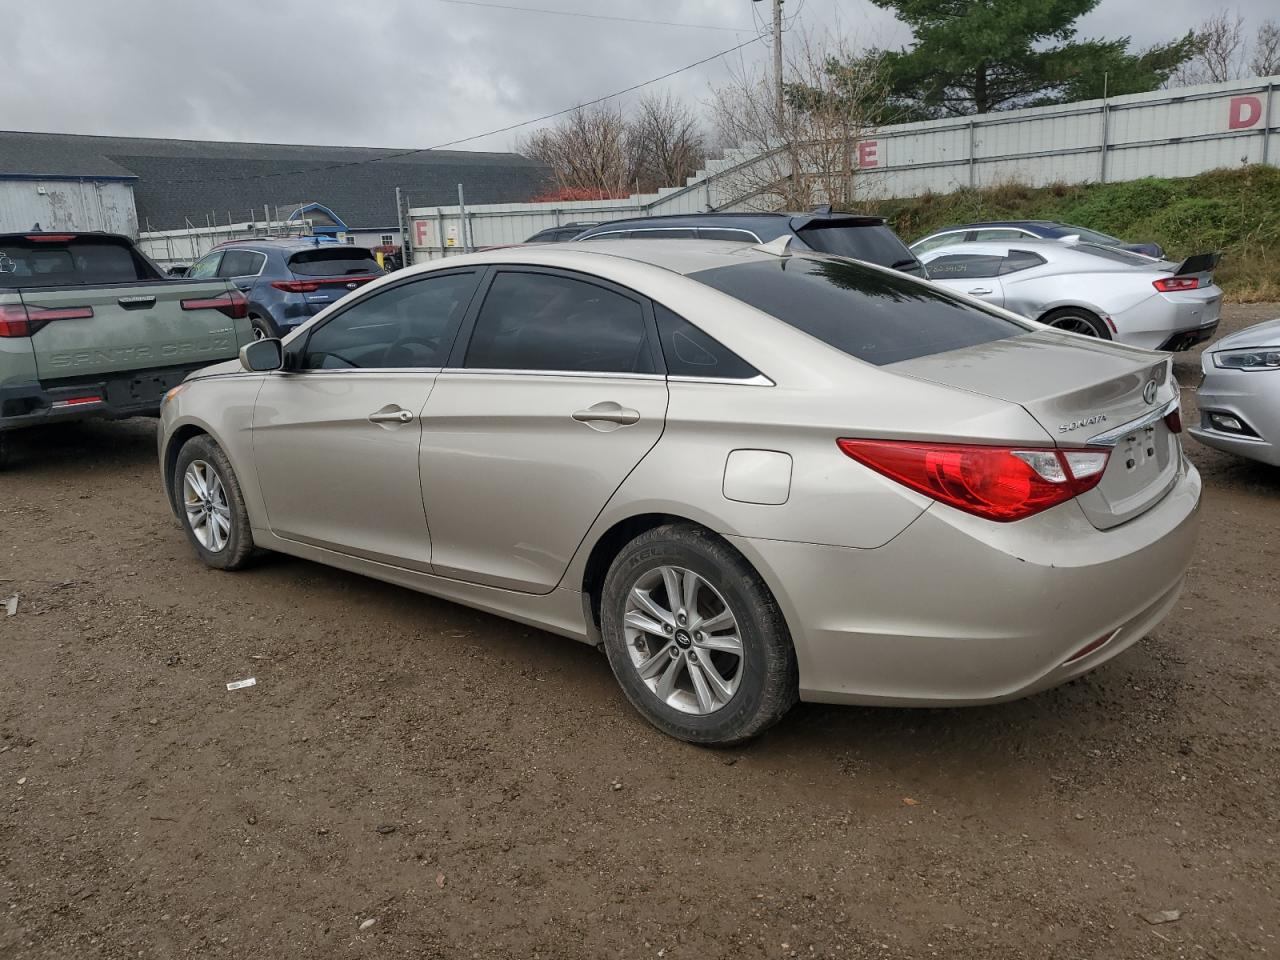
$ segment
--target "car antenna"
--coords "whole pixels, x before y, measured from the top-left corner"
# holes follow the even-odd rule
[[[786,258],[792,255],[788,248],[793,236],[789,234],[785,234],[767,243],[755,245],[752,249],[775,256],[782,258]]]

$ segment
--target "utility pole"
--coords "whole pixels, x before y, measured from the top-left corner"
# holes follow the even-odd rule
[[[779,125],[782,121],[784,107],[783,86],[782,29],[782,6],[783,0],[773,0],[773,54],[776,95],[776,108]]]

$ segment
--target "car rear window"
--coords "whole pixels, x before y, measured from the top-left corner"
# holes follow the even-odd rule
[[[818,221],[800,229],[796,232],[808,246],[817,251],[860,260],[919,274],[923,270],[915,256],[892,230],[883,225],[859,225],[830,221]]]
[[[794,256],[772,260],[759,260],[692,273],[688,276],[762,311],[858,359],[878,366],[1009,338],[1028,332],[1029,328],[961,301],[939,288],[841,259]]]
[[[0,237],[0,287],[27,287],[118,283],[161,279],[160,274],[125,241],[98,237],[78,237],[55,240],[31,240],[24,237]]]
[[[335,245],[294,253],[289,260],[289,268],[294,275],[316,277],[335,277],[380,274],[382,271],[373,255],[367,250]]]
[[[1078,243],[1073,248],[1080,252],[1099,258],[1130,265],[1150,267],[1153,259],[1143,255],[1113,247],[1090,243]]]

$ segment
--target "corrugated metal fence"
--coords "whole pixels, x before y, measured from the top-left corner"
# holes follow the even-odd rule
[[[1182,88],[1077,103],[885,127],[857,145],[859,192],[870,199],[911,196],[1014,181],[1034,184],[1120,181],[1150,176],[1183,177],[1216,168],[1255,163],[1280,163],[1280,132],[1277,123],[1280,76]],[[465,226],[456,207],[411,208],[411,240],[417,261],[463,252],[467,238],[476,247],[521,242],[540,230],[570,222],[594,222],[629,217],[749,208],[734,189],[757,154],[733,150],[681,186],[619,200],[467,206]]]

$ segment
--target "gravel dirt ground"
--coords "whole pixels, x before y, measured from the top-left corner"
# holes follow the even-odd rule
[[[1202,538],[1181,603],[1152,636],[1083,680],[1021,702],[987,708],[918,711],[800,706],[759,742],[723,753],[666,740],[630,710],[596,650],[435,599],[299,560],[270,556],[240,575],[203,569],[166,508],[158,485],[152,421],[71,426],[34,437],[0,485],[0,598],[18,593],[19,610],[0,624],[0,958],[350,957],[539,958],[658,957],[1237,958],[1280,952],[1280,709],[1276,646],[1280,612],[1280,472],[1186,443],[1205,480]],[[1229,307],[1222,333],[1280,314],[1280,304]],[[1176,358],[1187,420],[1193,419],[1198,353]],[[252,675],[257,686],[228,693],[225,683]],[[1153,925],[1143,916],[1178,910],[1181,918]]]

